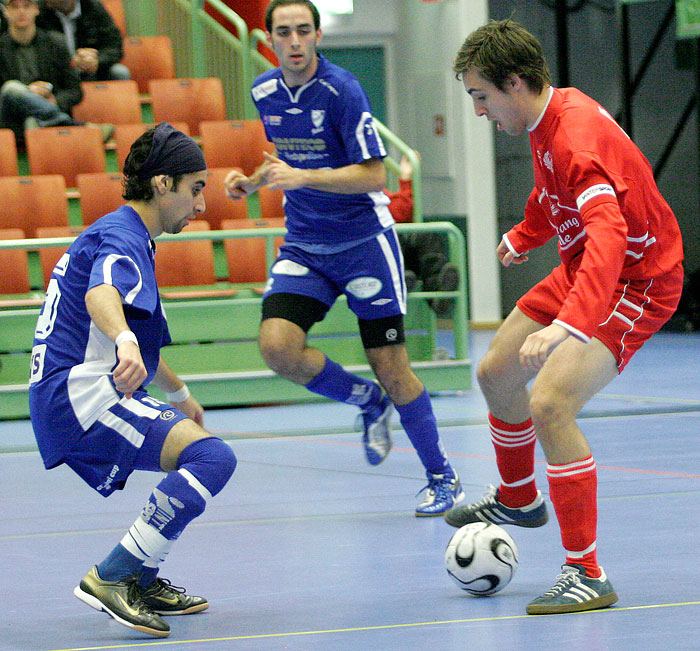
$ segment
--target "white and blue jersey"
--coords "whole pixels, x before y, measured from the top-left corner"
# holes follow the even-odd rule
[[[115,388],[111,373],[118,362],[115,345],[91,320],[85,304],[85,295],[91,288],[104,284],[114,286],[120,294],[128,326],[137,336],[142,357],[148,374],[144,387],[151,381],[158,367],[161,348],[171,342],[166,320],[161,306],[155,275],[153,242],[142,220],[132,208],[124,206],[89,226],[69,248],[54,269],[36,329],[31,364],[29,398],[32,423],[45,466],[51,468],[61,463],[65,455],[88,429],[124,396]]]
[[[279,158],[291,166],[304,169],[337,168],[387,156],[385,148],[374,127],[368,98],[355,76],[318,55],[318,69],[313,78],[302,86],[290,88],[286,85],[280,67],[264,73],[255,80],[251,92],[265,129],[268,140],[274,144]],[[385,193],[340,194],[303,187],[295,190],[285,191],[286,241],[313,253],[330,253],[345,249],[371,238],[393,226],[394,221],[388,209],[389,199]]]

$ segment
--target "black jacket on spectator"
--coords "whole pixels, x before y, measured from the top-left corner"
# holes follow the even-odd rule
[[[82,100],[82,93],[78,71],[70,65],[71,58],[62,35],[38,29],[32,44],[36,51],[39,76],[34,81],[45,81],[54,85],[53,93],[61,110],[70,115],[73,107]],[[0,86],[10,80],[19,80],[20,73],[16,53],[17,45],[11,38],[7,30],[0,35]]]
[[[75,43],[75,48],[95,48],[98,52],[98,65],[97,78],[106,78],[109,68],[116,63],[120,62],[123,56],[122,36],[112,18],[99,0],[80,0],[81,15],[76,24]],[[63,36],[63,26],[56,12],[49,8],[43,1],[39,3],[40,12],[36,20],[37,27],[58,32]]]

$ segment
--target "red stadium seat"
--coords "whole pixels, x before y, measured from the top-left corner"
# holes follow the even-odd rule
[[[226,239],[224,243],[228,265],[229,275],[229,281],[235,283],[265,283],[267,278],[266,239],[261,237]],[[248,219],[246,220],[227,220],[222,223],[222,229],[248,229],[280,227],[284,227],[284,219],[254,220]],[[280,236],[274,238],[274,245],[276,249],[283,244],[284,238]]]
[[[130,69],[131,79],[137,82],[141,94],[149,93],[148,82],[153,79],[170,79],[175,78],[175,63],[171,39],[165,35],[152,36],[128,37],[123,40],[124,55],[121,63]]]
[[[55,175],[0,177],[0,197],[2,197],[3,208],[0,212],[0,227],[13,227],[20,228],[28,238],[36,237],[36,229],[43,226],[68,226],[68,202],[66,196],[66,185],[63,176]]]
[[[178,121],[188,123],[191,135],[196,136],[200,135],[199,126],[200,122],[222,120],[226,119],[226,107],[223,87],[220,79],[216,77],[200,78],[152,79],[148,84],[154,118],[156,122],[165,121],[171,122]]]
[[[246,175],[250,175],[263,161],[263,151],[274,153],[274,146],[266,138],[262,122],[258,120],[223,120],[219,121],[202,121],[199,126],[202,139],[202,147],[209,167],[240,167]]]
[[[81,174],[77,175],[77,185],[80,195],[80,206],[83,225],[89,225],[104,215],[115,210],[124,203],[123,195],[122,174],[103,172]]]
[[[209,223],[212,230],[220,230],[222,221],[234,219],[248,219],[246,199],[233,200],[226,196],[223,181],[232,168],[215,168],[208,168],[209,175],[203,192],[206,205],[205,211],[201,217]]]
[[[85,122],[121,124],[141,123],[142,117],[140,96],[137,84],[134,80],[116,80],[114,81],[104,81],[82,82],[83,100],[73,108],[73,117],[77,120]]]
[[[32,175],[61,174],[65,179],[67,187],[76,187],[76,174],[88,172],[106,172],[105,150],[101,130],[90,126],[63,126],[31,129],[25,132],[28,161]]]

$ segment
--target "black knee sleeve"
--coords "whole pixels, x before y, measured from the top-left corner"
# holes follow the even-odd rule
[[[326,304],[314,298],[301,295],[286,293],[276,293],[265,297],[262,304],[262,320],[273,318],[281,318],[296,324],[305,332],[308,332],[312,325],[317,322],[323,320],[329,308]]]
[[[402,314],[370,320],[362,319],[358,319],[359,328],[362,341],[365,349],[376,348],[391,345],[403,344],[405,339],[403,316]]]

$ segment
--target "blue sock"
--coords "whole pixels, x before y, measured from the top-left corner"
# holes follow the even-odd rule
[[[102,562],[97,565],[97,570],[100,578],[106,581],[115,582],[127,577],[134,576],[140,576],[143,560],[130,553],[120,542]]]
[[[348,372],[340,365],[327,357],[323,370],[312,381],[305,385],[307,389],[315,393],[339,402],[361,406],[379,401],[381,391],[376,383]]]
[[[426,389],[412,402],[404,405],[394,405],[400,417],[400,421],[426,470],[434,474],[443,474],[454,477],[454,473],[445,455],[439,436],[436,419],[434,415],[430,398]]]
[[[194,441],[182,451],[178,460],[178,470],[167,475],[154,490],[140,515],[120,542],[105,560],[98,565],[98,572],[103,579],[114,581],[133,575],[139,576],[142,586],[147,586],[156,578],[159,564],[165,559],[173,543],[189,523],[204,511],[207,500],[222,489],[235,469],[236,459],[230,447],[219,438],[210,437]]]

